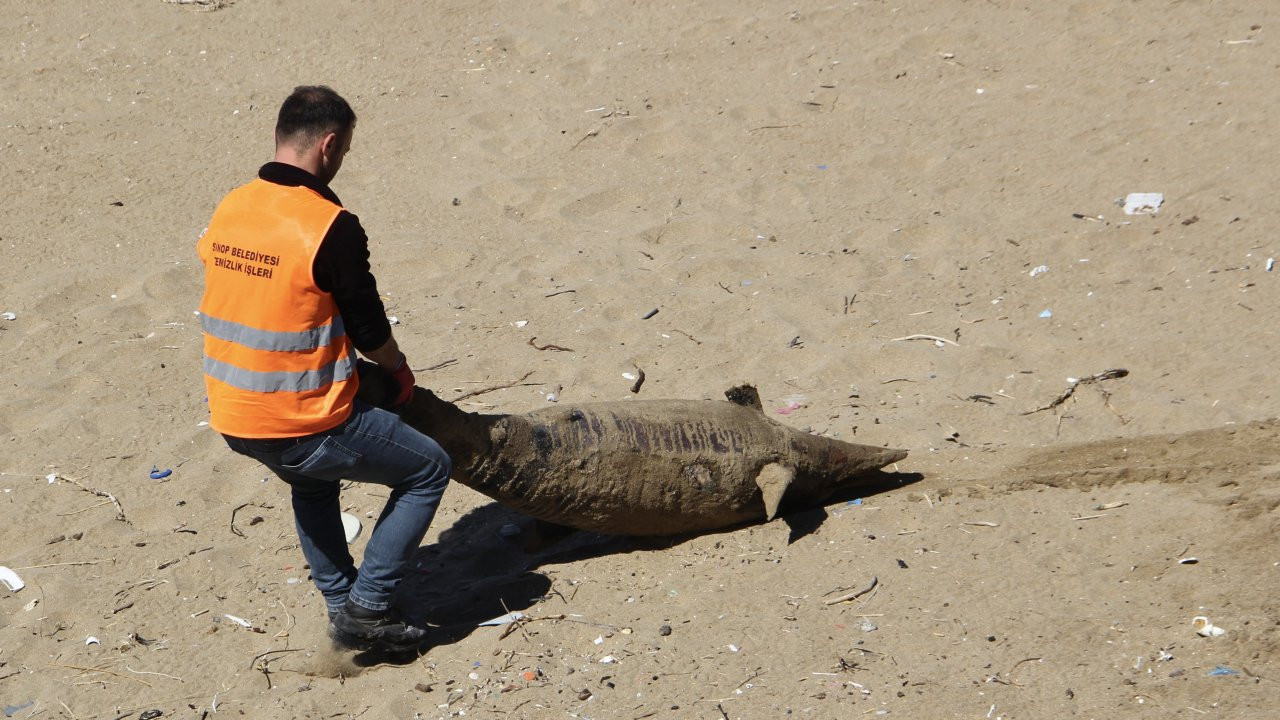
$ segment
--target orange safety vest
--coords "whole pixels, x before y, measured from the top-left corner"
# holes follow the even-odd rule
[[[197,247],[205,272],[205,291],[200,307],[204,344],[204,372],[212,427],[220,433],[245,438],[277,438],[301,436],[331,429],[349,418],[358,381],[355,371],[355,354],[332,295],[316,286],[312,269],[320,244],[342,208],[308,188],[281,185],[258,179],[232,191],[219,205]]]

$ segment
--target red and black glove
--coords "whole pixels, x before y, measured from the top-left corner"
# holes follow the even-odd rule
[[[407,358],[402,354],[401,360],[398,366],[392,371],[392,375],[399,385],[399,391],[392,406],[397,407],[407,404],[413,398],[415,390],[415,378],[413,373],[407,362]]]

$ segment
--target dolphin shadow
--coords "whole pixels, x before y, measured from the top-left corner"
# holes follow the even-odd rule
[[[848,504],[860,498],[866,498],[901,488],[923,480],[925,475],[918,473],[894,473],[882,471],[874,471],[863,476],[857,484],[836,490],[821,506],[798,509],[787,513],[785,501],[780,511],[780,517],[791,530],[786,544],[791,544],[817,531],[830,516],[827,507]]]
[[[411,621],[434,628],[430,645],[453,644],[467,637],[485,621],[527,609],[557,593],[550,578],[536,570],[542,566],[567,563],[621,553],[670,549],[696,537],[731,532],[754,523],[682,535],[643,538],[566,529],[548,534],[548,526],[493,501],[470,510],[441,532],[436,543],[419,548],[398,591],[398,605]],[[819,506],[788,511],[784,502],[780,517],[789,527],[788,545],[818,530],[829,516],[827,508],[903,487],[923,479],[919,473],[890,473],[879,471],[867,475],[854,486],[838,491]],[[356,663],[398,663],[395,656],[367,654],[356,657]]]
[[[576,531],[554,544],[554,552],[527,552],[524,543],[538,532],[533,519],[493,502],[472,509],[440,533],[437,542],[418,549],[397,592],[397,604],[410,620],[433,629],[430,645],[453,644],[470,635],[485,621],[527,609],[559,592],[553,589],[551,579],[536,570],[542,565],[576,561],[630,550],[632,538]]]

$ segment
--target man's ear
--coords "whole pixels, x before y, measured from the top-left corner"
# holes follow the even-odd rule
[[[337,148],[338,138],[337,134],[333,132],[329,132],[322,137],[319,144],[319,149],[323,157],[328,157],[333,155]]]

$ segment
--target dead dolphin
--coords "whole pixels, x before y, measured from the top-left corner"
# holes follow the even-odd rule
[[[819,505],[837,490],[856,485],[860,476],[906,457],[906,450],[852,444],[799,431],[766,417],[754,387],[742,386],[726,393],[732,401],[663,400],[604,402],[550,407],[522,414],[507,415],[468,413],[419,387],[412,401],[398,410],[407,423],[437,440],[454,461],[454,479],[521,513],[549,523],[605,533],[644,536],[675,535],[703,531],[774,517],[780,505],[793,508]],[[362,396],[376,398],[386,382],[378,377],[362,377]]]

